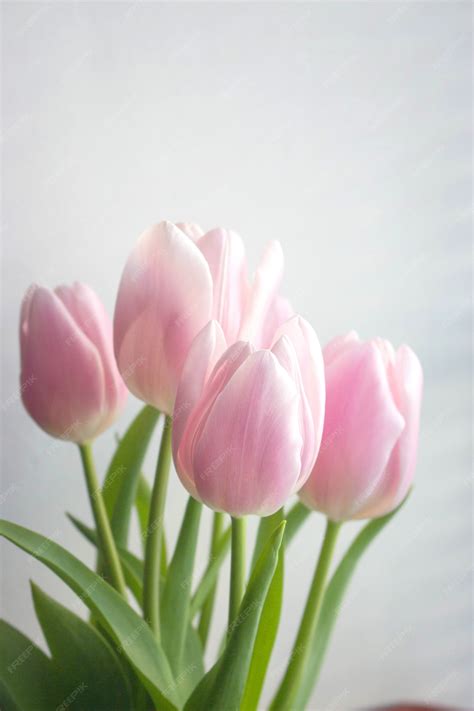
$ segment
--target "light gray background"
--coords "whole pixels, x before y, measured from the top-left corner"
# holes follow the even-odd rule
[[[470,466],[470,233],[472,217],[470,171],[471,86],[470,82],[471,8],[468,3],[126,3],[4,3],[3,8],[3,354],[1,515],[55,538],[91,564],[94,554],[63,517],[66,510],[90,521],[78,455],[73,445],[51,441],[26,415],[18,399],[17,311],[24,291],[33,280],[52,286],[79,278],[94,286],[112,313],[120,273],[129,250],[143,228],[160,219],[197,221],[207,228],[220,224],[241,231],[253,266],[267,239],[279,238],[286,254],[285,290],[297,309],[314,324],[322,341],[355,327],[364,338],[379,334],[398,344],[406,340],[418,353],[425,369],[425,398],[416,489],[406,508],[373,546],[352,582],[348,602],[341,614],[312,708],[333,710],[404,699],[470,706],[472,701],[472,476]],[[2,614],[31,636],[38,637],[28,586],[29,577],[67,603],[75,598],[54,576],[8,544],[3,547]],[[292,641],[324,524],[316,514],[289,554],[285,609],[268,685],[275,686]],[[170,536],[173,540],[186,496],[175,479],[167,513]],[[113,435],[108,432],[95,446],[101,468],[109,461]],[[223,580],[213,639],[214,647],[226,615],[226,584]],[[206,515],[198,566],[205,562],[210,515]],[[131,397],[126,416],[118,424],[121,431],[140,404]],[[340,539],[341,552],[358,527],[350,523]],[[146,469],[152,471],[156,439]]]

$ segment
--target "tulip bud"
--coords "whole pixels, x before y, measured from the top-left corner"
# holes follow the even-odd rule
[[[113,351],[111,321],[97,296],[87,285],[76,283],[72,287],[60,286],[53,291],[39,286],[30,287],[23,301],[20,322],[21,374],[21,393],[24,406],[38,425],[51,435],[74,442],[83,443],[92,439],[112,424],[125,404],[127,391],[116,366]]]
[[[212,318],[218,321],[229,345],[240,338],[243,331],[258,345],[269,345],[269,327],[275,329],[289,315],[290,307],[277,297],[283,266],[283,257],[278,243],[271,243],[251,285],[248,279],[244,245],[239,235],[230,230],[214,229],[205,234],[196,224],[163,222],[145,231],[130,255],[124,270],[118,293],[114,321],[114,336],[115,352],[120,372],[126,375],[127,386],[137,397],[168,413],[172,413],[179,379],[187,353],[194,338]]]
[[[396,352],[388,341],[377,339],[362,343],[355,332],[329,342],[323,351],[326,377],[326,414],[321,448],[314,468],[300,495],[306,505],[322,512],[334,521],[378,517],[390,512],[403,500],[411,484],[415,470],[423,379],[421,366],[417,357],[408,346],[403,345]]]
[[[225,511],[234,516],[250,514],[269,515],[281,507],[288,497],[299,489],[309,475],[320,445],[324,412],[324,379],[322,355],[316,335],[309,325],[299,317],[293,317],[280,328],[275,337],[271,350],[257,350],[248,342],[239,341],[227,348],[223,330],[216,321],[210,322],[198,335],[192,345],[185,363],[177,394],[173,418],[173,449],[175,465],[181,480],[189,493],[216,510]]]

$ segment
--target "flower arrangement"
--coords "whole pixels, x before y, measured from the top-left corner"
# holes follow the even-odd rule
[[[98,550],[96,570],[92,570],[55,541],[8,521],[0,521],[0,534],[54,571],[91,611],[88,622],[32,585],[33,603],[49,649],[49,656],[7,622],[0,622],[0,702],[5,711],[46,711],[73,708],[95,711],[255,711],[258,707],[278,628],[285,585],[284,554],[313,510],[327,516],[326,530],[317,559],[314,540],[305,544],[315,550],[315,571],[295,639],[269,708],[273,711],[304,710],[317,680],[340,605],[354,570],[367,547],[403,505],[414,477],[422,388],[422,370],[417,357],[407,345],[396,350],[384,339],[362,342],[354,332],[334,339],[322,350],[314,330],[279,293],[284,259],[278,242],[269,244],[252,280],[248,277],[244,245],[236,233],[218,228],[205,233],[195,225],[163,222],[145,231],[128,258],[119,287],[113,325],[95,293],[82,283],[50,290],[36,285],[28,290],[21,307],[20,330],[22,400],[29,414],[49,435],[78,444],[94,521],[93,529],[70,515],[71,522]],[[118,443],[102,483],[94,466],[91,442],[117,420],[125,404],[128,389],[145,404]],[[230,549],[230,589],[227,626],[216,662],[206,671],[204,659],[220,570]],[[171,460],[189,497],[173,554],[168,558],[163,521]],[[199,581],[192,580],[201,516],[206,506],[214,511],[208,566]],[[335,567],[331,564],[340,525],[350,519],[369,519]],[[155,477],[151,489],[141,472],[145,453],[161,418],[163,425]],[[129,523],[135,510],[141,527],[143,550],[138,556],[128,548]],[[250,563],[246,561],[246,516],[261,517]],[[286,509],[288,499],[297,493],[300,501]]]

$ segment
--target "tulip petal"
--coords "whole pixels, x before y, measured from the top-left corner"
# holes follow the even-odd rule
[[[241,323],[246,291],[246,269],[245,248],[239,235],[231,230],[217,228],[208,232],[198,240],[198,246],[206,259],[210,269],[213,281],[213,310],[212,317],[218,321],[221,325],[228,343],[232,343],[237,340]]]
[[[308,477],[315,462],[315,426],[312,414],[302,380],[300,369],[295,350],[290,340],[285,336],[281,336],[272,348],[272,351],[282,366],[289,374],[298,389],[299,395],[299,419],[300,431],[302,435],[302,448],[300,452],[301,464],[301,472],[294,492],[302,486],[304,482]]]
[[[314,432],[313,438],[305,443],[305,451],[302,461],[302,469],[299,481],[299,487],[303,484],[309,476],[316,460],[320,447],[322,438],[324,421],[326,393],[325,382],[325,367],[321,347],[317,336],[314,330],[306,320],[296,314],[285,322],[276,332],[275,339],[285,336],[292,344],[295,351],[301,375],[302,386],[307,399],[312,417]],[[309,427],[305,429],[309,432]]]
[[[326,366],[326,378],[327,394],[325,420],[322,444],[312,475],[300,493],[302,499],[311,506],[322,510],[333,520],[353,518],[362,510],[371,496],[383,474],[393,448],[406,424],[395,403],[388,382],[382,357],[376,344],[368,342],[352,347]]]
[[[19,331],[21,352],[22,354],[26,347],[29,316],[32,299],[37,288],[39,288],[37,284],[33,283],[30,286],[22,299],[20,313],[20,327]]]
[[[105,393],[107,408],[106,415],[103,425],[104,430],[115,418],[117,411],[124,406],[127,395],[127,390],[118,370],[113,350],[112,324],[102,303],[96,294],[91,288],[84,284],[76,282],[72,287],[61,285],[55,289],[55,293],[63,303],[78,326],[96,347],[101,358],[104,375]]]
[[[183,232],[191,239],[196,242],[201,238],[204,232],[200,226],[195,223],[188,223],[180,222],[176,224],[176,228],[177,227]]]
[[[223,387],[230,379],[234,373],[252,352],[250,344],[242,342],[237,342],[228,348],[218,361],[205,385],[200,397],[192,411],[186,416],[186,427],[176,432],[174,443],[175,462],[178,474],[183,484],[192,495],[197,495],[192,477],[193,467],[192,460],[193,446],[204,426],[207,417],[215,400]]]
[[[275,335],[278,328],[284,324],[289,319],[296,314],[295,313],[289,301],[280,295],[276,295],[270,305],[262,324],[261,335],[261,347],[266,348],[270,348],[275,341]]]
[[[82,331],[57,295],[42,287],[37,287],[28,301],[28,321],[22,323],[23,337],[21,372],[21,382],[30,384],[22,389],[22,400],[29,413],[46,431],[54,436],[77,442],[84,442],[97,433],[105,413],[105,387],[103,367],[98,350]]]
[[[382,516],[396,508],[406,495],[411,484],[415,469],[418,443],[419,425],[423,383],[423,374],[420,362],[415,354],[408,346],[404,345],[399,348],[394,358],[394,363],[391,375],[393,395],[398,408],[405,421],[405,427],[392,452],[383,476],[363,510],[359,513],[359,518],[374,517]]]
[[[270,351],[257,351],[249,356],[239,367],[215,400],[193,449],[193,468],[195,472],[195,484],[200,498],[212,508],[226,511],[235,516],[249,514],[268,515],[280,508],[291,492],[299,474],[300,464],[301,436],[298,419],[299,396],[292,379]]]
[[[348,350],[361,343],[356,331],[352,330],[347,334],[333,338],[323,349],[324,361],[326,367],[330,364],[337,358],[342,355]]]
[[[212,298],[212,280],[208,265],[199,249],[184,233],[171,223],[164,222],[145,231],[129,258],[122,277],[116,305],[114,323],[115,352],[120,371],[130,390],[141,399],[170,414],[172,410],[179,378],[184,361],[193,339],[211,318]]]
[[[173,415],[173,430],[172,434],[174,458],[177,470],[181,478],[187,477],[186,469],[180,465],[180,459],[178,450],[191,414],[199,401],[206,383],[214,366],[226,349],[226,341],[220,325],[215,321],[210,321],[200,332],[193,341],[184,365],[178,387]],[[190,478],[186,485],[187,491],[195,490]]]
[[[277,294],[283,275],[284,262],[283,251],[278,241],[272,241],[267,246],[250,288],[240,331],[240,339],[250,341],[258,347],[263,346],[264,322]]]

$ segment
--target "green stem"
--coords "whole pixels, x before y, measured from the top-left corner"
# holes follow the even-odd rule
[[[271,711],[286,711],[294,707],[295,700],[311,651],[311,645],[315,632],[324,595],[325,585],[339,529],[341,524],[333,522],[328,519],[325,535],[303,615],[287,669],[271,707]]]
[[[198,632],[204,650],[206,646],[213,611],[217,582],[216,580],[209,592],[206,600],[203,606],[199,621]],[[219,511],[214,513],[209,556],[209,565],[214,560],[218,552],[219,544],[224,524],[225,515]]]
[[[151,497],[145,551],[143,589],[143,610],[144,616],[159,641],[161,637],[160,628],[160,604],[159,600],[160,590],[160,563],[164,512],[168,483],[171,458],[171,434],[172,426],[171,419],[167,416],[165,420]]]
[[[238,615],[240,605],[243,595],[245,587],[245,569],[246,547],[246,522],[244,518],[236,518],[232,517],[231,560],[230,588],[229,603],[229,634],[232,629],[232,624]]]
[[[216,546],[216,552],[214,558],[210,560],[197,585],[191,601],[190,614],[192,619],[202,609],[212,588],[217,581],[220,569],[230,547],[231,537],[231,526],[229,525],[220,536]]]
[[[106,564],[107,570],[111,583],[115,589],[126,598],[126,585],[119,557],[113,536],[110,524],[94,464],[91,446],[89,443],[79,445],[80,453],[86,480],[89,497],[93,513],[98,539],[100,553]]]

